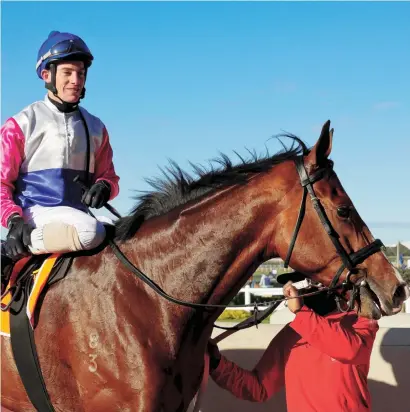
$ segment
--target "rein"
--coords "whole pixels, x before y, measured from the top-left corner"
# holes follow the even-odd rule
[[[340,302],[342,298],[336,295],[335,299],[339,310],[343,312],[352,310],[355,300],[359,292],[359,287],[349,279],[357,264],[361,263],[368,257],[382,249],[383,243],[378,239],[356,252],[349,254],[344,248],[339,239],[339,235],[333,228],[320,201],[317,197],[313,188],[313,184],[323,178],[329,168],[321,168],[312,175],[308,175],[303,160],[303,156],[299,156],[294,162],[300,178],[300,183],[303,188],[303,196],[295,228],[286,258],[284,267],[287,268],[293,251],[300,228],[302,224],[306,209],[307,194],[309,193],[313,206],[317,213],[324,228],[335,246],[337,253],[341,258],[343,263],[335,275],[331,283],[328,287],[324,286],[318,291],[300,295],[297,297],[311,296],[326,291],[330,294],[336,290],[341,288],[345,291],[349,289],[353,289],[346,310],[342,309]],[[226,309],[229,305],[215,304],[209,304],[189,302],[171,296],[165,292],[162,288],[135,266],[130,261],[124,254],[116,243],[112,239],[108,239],[108,243],[119,261],[130,271],[162,297],[173,303],[194,309],[202,309],[206,310],[219,309]],[[87,143],[86,170],[86,176],[89,177],[90,147],[90,137],[88,128],[85,120],[80,110],[86,133]],[[283,298],[270,303],[268,308],[262,313],[266,312],[268,317],[268,311],[273,311],[276,303],[293,298]],[[88,182],[85,183],[80,180],[80,176],[76,176],[74,180],[77,183],[85,190],[89,189]],[[256,304],[243,304],[236,307],[255,307],[255,322],[258,317],[258,310]],[[112,206],[107,203],[105,207],[118,218],[122,217]],[[341,275],[346,268],[349,270],[344,282],[337,286]],[[95,216],[88,208],[88,213],[95,218]],[[262,320],[265,318],[260,316]]]
[[[198,309],[216,309],[229,307],[228,305],[218,304],[203,304],[190,302],[178,299],[169,295],[144,273],[132,264],[129,260],[123,253],[115,242],[111,238],[108,242],[114,253],[121,263],[135,275],[161,296],[173,303],[183,306]],[[330,292],[344,286],[343,283],[342,285],[333,287],[324,287],[318,291],[302,294],[297,297],[311,296],[327,291]],[[291,299],[295,299],[296,297],[290,297],[277,300],[269,304],[269,306]],[[235,305],[235,307],[256,307],[256,304],[244,304],[242,305]]]

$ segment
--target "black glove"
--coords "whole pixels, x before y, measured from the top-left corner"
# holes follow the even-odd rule
[[[105,205],[109,199],[111,192],[111,186],[105,181],[101,180],[91,186],[89,190],[85,191],[82,197],[82,203],[89,207],[98,209]]]
[[[211,372],[217,368],[219,364],[221,357],[221,355],[218,346],[211,340],[209,340],[208,343],[207,348],[210,359],[210,370]]]
[[[27,247],[31,243],[30,235],[33,229],[30,225],[24,223],[24,221],[22,217],[18,215],[14,215],[9,218],[8,225],[9,232],[8,232],[4,249],[6,253],[11,259],[15,260],[31,254],[30,253]]]

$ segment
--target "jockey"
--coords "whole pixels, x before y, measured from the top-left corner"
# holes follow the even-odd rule
[[[301,277],[296,273],[278,276],[277,281],[285,285],[283,289],[284,296],[288,298],[288,308],[296,315],[295,319],[283,328],[273,339],[253,370],[246,370],[221,355],[217,346],[211,340],[208,345],[211,376],[218,385],[238,398],[255,402],[262,402],[267,400],[285,386],[288,412],[312,412],[316,411],[337,412],[371,412],[371,400],[367,382],[371,353],[378,326],[377,321],[357,316],[356,312],[337,313],[334,298],[324,293],[302,299],[292,281]],[[306,291],[311,292],[312,288]]]
[[[113,154],[107,130],[101,120],[91,114],[78,104],[84,96],[87,71],[94,60],[90,50],[81,38],[73,34],[53,31],[41,46],[37,58],[36,71],[39,78],[45,81],[45,86],[48,91],[44,100],[35,102],[7,120],[1,129],[1,225],[9,229],[3,251],[12,261],[29,254],[61,253],[92,249],[101,244],[105,237],[104,225],[86,213],[88,207],[99,208],[118,195],[119,186],[112,159]],[[90,187],[85,193],[73,179],[78,175]]]

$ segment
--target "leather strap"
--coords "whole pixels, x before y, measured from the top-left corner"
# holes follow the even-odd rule
[[[25,310],[33,277],[29,276],[21,289],[19,294],[12,303],[10,310],[10,327],[11,343],[14,359],[20,376],[30,401],[39,412],[53,412],[55,411],[52,405],[41,370],[40,364],[34,340],[34,333]]]

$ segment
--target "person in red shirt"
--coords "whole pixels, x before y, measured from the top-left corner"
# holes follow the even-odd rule
[[[294,320],[288,324],[274,337],[258,363],[252,371],[245,370],[221,355],[218,348],[211,340],[208,346],[211,376],[218,386],[230,392],[238,398],[255,402],[265,402],[285,385],[288,412],[360,412],[371,411],[371,400],[367,382],[371,353],[378,326],[377,321],[360,317],[353,311],[345,313],[337,312],[334,299],[325,292],[314,296],[299,298],[299,292],[293,285],[291,280],[284,285],[283,292],[285,297],[292,298],[287,301],[288,307],[296,316]]]

